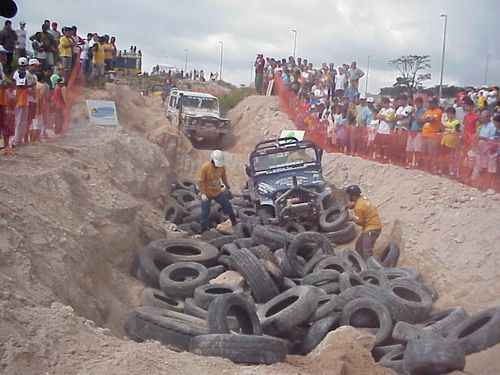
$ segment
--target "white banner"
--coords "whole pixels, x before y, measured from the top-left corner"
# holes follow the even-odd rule
[[[87,100],[87,105],[89,113],[89,118],[92,124],[103,126],[119,126],[118,119],[115,104],[113,101],[107,101]]]

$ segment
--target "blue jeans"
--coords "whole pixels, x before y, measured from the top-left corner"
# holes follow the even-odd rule
[[[201,232],[205,231],[207,229],[208,219],[210,212],[211,201],[212,199],[221,205],[223,212],[228,215],[230,219],[233,226],[236,224],[236,219],[234,211],[231,203],[228,198],[226,194],[221,192],[214,197],[209,197],[201,201],[201,210],[202,210],[200,218]]]

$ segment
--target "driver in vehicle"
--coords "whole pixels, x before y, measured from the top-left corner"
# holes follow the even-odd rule
[[[233,228],[237,223],[234,211],[231,203],[229,199],[229,193],[230,187],[228,182],[224,165],[223,153],[219,150],[214,150],[211,154],[211,160],[203,164],[198,175],[198,185],[201,196],[201,208],[202,210],[200,218],[201,232],[202,233],[208,229],[208,219],[210,212],[211,200],[214,200],[221,205],[223,212],[229,216]],[[224,185],[226,191],[223,191],[221,181]]]

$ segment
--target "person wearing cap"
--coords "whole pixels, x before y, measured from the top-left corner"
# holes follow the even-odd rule
[[[348,196],[350,202],[341,209],[346,212],[349,208],[354,210],[354,216],[350,216],[350,220],[361,227],[361,233],[356,242],[355,246],[355,250],[366,260],[373,255],[373,248],[375,243],[381,232],[382,224],[380,217],[376,208],[366,197],[361,195],[361,188],[357,185],[351,185],[344,190]]]
[[[6,51],[7,60],[4,66],[4,71],[9,77],[12,72],[12,66],[15,48],[15,45],[17,40],[17,36],[16,32],[12,28],[12,23],[10,20],[6,20],[3,28],[0,32],[0,45],[2,45]]]
[[[202,233],[208,229],[208,220],[210,212],[211,200],[214,200],[221,205],[224,213],[228,215],[233,226],[236,225],[236,219],[235,214],[227,193],[231,189],[227,180],[226,169],[224,165],[224,157],[222,151],[218,150],[214,150],[211,154],[211,160],[203,164],[198,174],[198,188],[201,194],[201,210],[202,210],[200,218],[201,232]],[[221,181],[224,184],[226,192],[222,190]]]
[[[15,46],[15,56],[17,60],[20,57],[26,57],[26,50],[27,34],[25,29],[26,25],[26,22],[22,21],[18,23],[20,25],[19,29],[15,30],[17,37],[16,43]]]
[[[22,142],[28,129],[27,128],[29,106],[28,89],[35,84],[34,80],[30,73],[27,71],[28,65],[28,60],[25,56],[18,59],[18,70],[14,73],[13,78],[16,86],[15,105],[15,123],[14,146],[19,146]]]

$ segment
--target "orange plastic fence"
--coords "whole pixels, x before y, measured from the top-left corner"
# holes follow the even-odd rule
[[[81,65],[79,59],[76,59],[75,63],[73,67],[67,82],[66,89],[66,106],[64,112],[64,119],[63,132],[65,133],[69,130],[71,122],[72,107],[75,101],[79,96],[83,88],[83,79],[81,73]]]
[[[417,169],[459,181],[470,186],[484,190],[489,189],[500,191],[499,167],[497,157],[498,141],[474,141],[465,142],[460,133],[441,133],[433,137],[424,137],[419,133],[407,131],[391,130],[391,134],[381,136],[377,134],[375,129],[350,125],[339,126],[335,130],[328,126],[328,122],[320,119],[312,113],[307,111],[307,104],[297,98],[296,94],[289,89],[278,77],[274,82],[274,93],[279,96],[281,107],[298,129],[305,130],[305,139],[312,140],[328,152],[337,152],[357,156],[382,163],[388,163],[407,168]],[[407,143],[421,145],[421,152],[407,152]],[[455,146],[448,147],[442,143]]]

